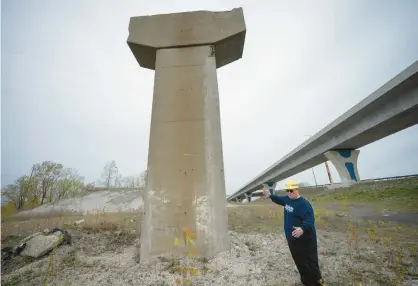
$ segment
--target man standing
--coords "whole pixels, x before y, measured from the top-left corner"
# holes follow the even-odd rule
[[[284,206],[284,230],[285,234],[291,254],[299,272],[302,283],[307,286],[321,285],[325,285],[323,281],[318,262],[317,242],[314,213],[312,206],[308,201],[299,195],[299,188],[295,181],[290,181],[284,186],[288,196],[278,196],[270,193],[269,190],[264,189],[263,191],[266,197],[268,197],[275,203]]]

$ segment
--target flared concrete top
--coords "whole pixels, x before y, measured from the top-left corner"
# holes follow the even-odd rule
[[[129,28],[128,45],[142,68],[155,69],[156,49],[211,45],[215,46],[216,63],[217,69],[239,59],[242,57],[245,38],[246,28],[242,8],[237,8],[230,11],[219,12],[205,11],[199,11],[148,16],[132,17],[130,19]]]

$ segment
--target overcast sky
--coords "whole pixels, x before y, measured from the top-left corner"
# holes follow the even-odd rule
[[[76,0],[1,0],[1,186],[7,184],[30,170],[32,164],[48,159],[76,169],[87,181],[98,181],[105,162],[114,159],[125,176],[146,170],[154,72],[139,67],[127,44],[129,17],[134,16],[197,10],[229,10],[236,7],[243,7],[247,30],[243,58],[218,70],[224,157],[227,193],[232,193],[321,129],[418,59],[418,0],[265,1],[214,0],[210,1]],[[418,125],[361,148],[358,170],[362,179],[418,173]],[[323,164],[314,168],[318,183],[328,183],[325,168]],[[297,180],[313,183],[312,170],[294,176]],[[333,178],[338,181],[338,174],[331,164]]]

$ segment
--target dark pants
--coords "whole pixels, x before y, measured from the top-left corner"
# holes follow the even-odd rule
[[[302,240],[296,239],[297,240],[288,239],[288,245],[292,256],[301,277],[301,281],[305,286],[309,286],[324,285],[322,281],[322,276],[319,268],[318,261],[317,242],[316,238],[307,239]]]

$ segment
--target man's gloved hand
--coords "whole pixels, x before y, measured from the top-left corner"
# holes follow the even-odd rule
[[[302,235],[303,235],[304,232],[302,228],[298,227],[293,227],[294,229],[293,233],[292,231],[292,236],[296,238],[298,238]]]

